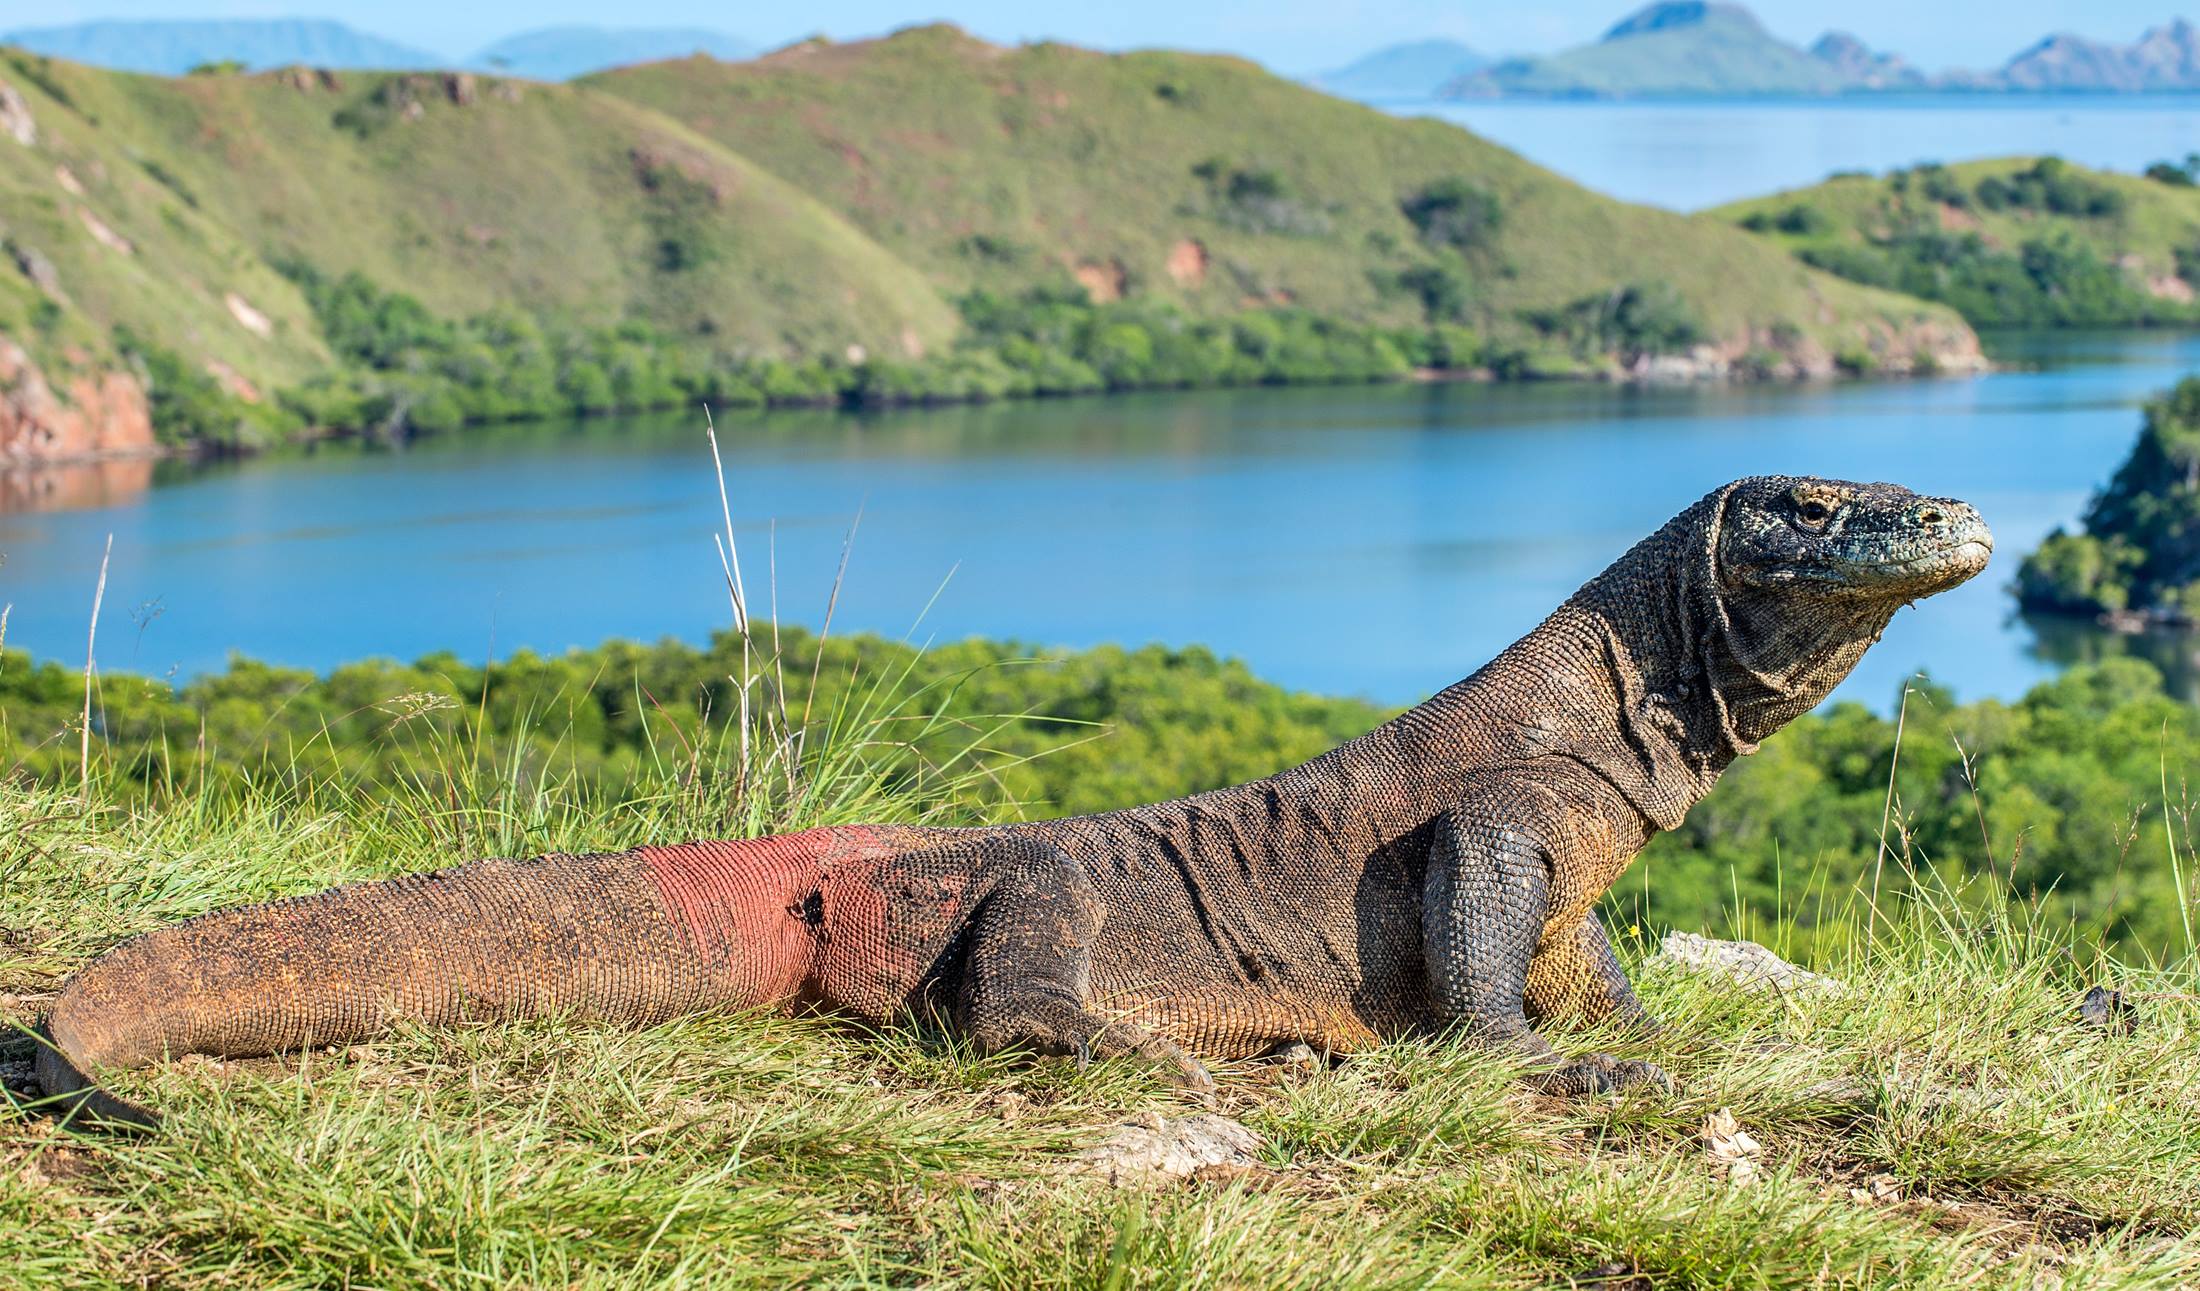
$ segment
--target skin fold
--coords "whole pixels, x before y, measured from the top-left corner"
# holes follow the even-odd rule
[[[761,839],[645,847],[614,854],[489,861],[208,915],[126,941],[70,978],[46,1020],[36,1073],[55,1104],[112,1124],[151,1126],[155,1114],[99,1089],[96,1075],[194,1052],[244,1057],[372,1037],[394,1022],[447,1023],[557,1014],[643,1025],[706,1011],[745,1008],[822,1009],[878,1023],[932,1013],[987,1047],[1150,1059],[1195,1089],[1212,1084],[1199,1059],[1240,1060],[1296,1043],[1345,1054],[1402,1034],[1452,1027],[1528,1058],[1546,1089],[1576,1094],[1665,1079],[1650,1063],[1556,1054],[1535,1028],[1548,1019],[1649,1023],[1597,922],[1593,907],[1655,832],[1676,827],[1730,763],[1831,692],[1902,606],[1956,586],[1985,568],[1992,538],[1973,507],[1891,485],[1763,476],[1719,487],[1619,558],[1530,632],[1469,677],[1358,739],[1271,777],[1170,802],[1069,819],[971,829],[840,827]]]

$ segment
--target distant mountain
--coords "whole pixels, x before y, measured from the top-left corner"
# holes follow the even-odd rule
[[[718,31],[687,28],[608,28],[565,26],[533,30],[505,38],[478,52],[469,62],[477,66],[540,80],[559,81],[614,67],[703,53],[727,62],[750,58],[758,51],[747,42]]]
[[[1837,65],[1773,37],[1745,7],[1706,0],[1660,0],[1622,20],[1595,43],[1548,57],[1507,60],[1449,83],[1442,92],[1447,97],[1627,98],[1636,97],[1823,95],[1839,93],[1850,85]]]
[[[21,29],[0,34],[0,43],[16,45],[41,54],[114,69],[177,76],[201,65],[235,61],[255,69],[297,64],[333,68],[414,69],[449,66],[451,59],[365,33],[333,21],[298,19],[210,21],[98,21],[67,26]]]
[[[1350,98],[1421,98],[1431,96],[1444,85],[1488,66],[1492,60],[1472,49],[1452,40],[1432,39],[1390,46],[1373,52],[1345,66],[1308,79],[1318,88]]]
[[[2068,34],[2051,35],[2015,56],[1980,88],[2026,91],[2107,93],[2200,91],[2200,35],[2189,22],[2182,19],[2148,30],[2132,45],[2117,45]]]
[[[1930,87],[1929,78],[1897,55],[1872,50],[1856,37],[1845,32],[1829,31],[1811,46],[1807,53],[1834,69],[1846,89],[1877,90],[1918,90]]]
[[[1897,55],[1876,51],[1846,32],[1826,32],[1807,51],[1773,36],[1741,5],[1713,0],[1662,0],[1631,14],[1593,43],[1546,57],[1507,60],[1451,80],[1438,93],[1445,98],[1809,97],[1878,92],[2041,93],[2200,92],[2200,31],[2182,18],[2149,30],[2131,45],[2120,45],[2066,33],[2045,37],[1993,71],[1959,71],[1929,77]]]

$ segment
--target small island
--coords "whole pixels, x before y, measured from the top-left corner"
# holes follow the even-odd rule
[[[2027,611],[2093,616],[2112,626],[2131,631],[2154,624],[2189,626],[2200,622],[2200,378],[2188,378],[2147,406],[2142,431],[2129,457],[2087,508],[2080,533],[2056,529],[2023,563],[2014,589]]]

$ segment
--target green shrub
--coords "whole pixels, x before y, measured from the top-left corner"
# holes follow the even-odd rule
[[[1502,209],[1497,195],[1488,188],[1463,178],[1449,177],[1426,185],[1400,202],[1401,211],[1427,244],[1467,253],[1485,250],[1493,243],[1502,226]]]
[[[2043,611],[2089,613],[2138,609],[2185,615],[2194,583],[2200,582],[2200,378],[2188,378],[2148,404],[2138,440],[2118,471],[2088,505],[2082,534],[2055,532],[2023,562],[2015,589],[2022,605]]]

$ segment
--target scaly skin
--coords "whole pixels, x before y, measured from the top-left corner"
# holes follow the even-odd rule
[[[1889,486],[1768,476],[1717,489],[1627,553],[1495,660],[1420,706],[1330,753],[1265,779],[1176,801],[1077,818],[979,829],[837,828],[763,839],[471,865],[210,915],[124,943],[70,979],[51,1012],[37,1069],[48,1093],[100,1120],[149,1126],[154,1115],[98,1089],[90,1075],[190,1052],[243,1056],[364,1038],[400,1019],[426,1023],[564,1013],[642,1024],[713,1009],[822,1007],[874,1022],[937,1012],[986,1047],[1151,1058],[1194,1087],[1210,1083],[1195,1056],[1235,1060],[1298,1042],[1345,1054],[1415,1029],[1454,1027],[1529,1058],[1550,1090],[1581,1093],[1665,1078],[1649,1063],[1559,1057],[1532,1027],[1549,1018],[1648,1022],[1591,911],[1653,832],[1675,827],[1732,760],[1823,698],[1850,670],[1901,605],[1957,585],[1985,567],[1991,535],[1970,506]]]

